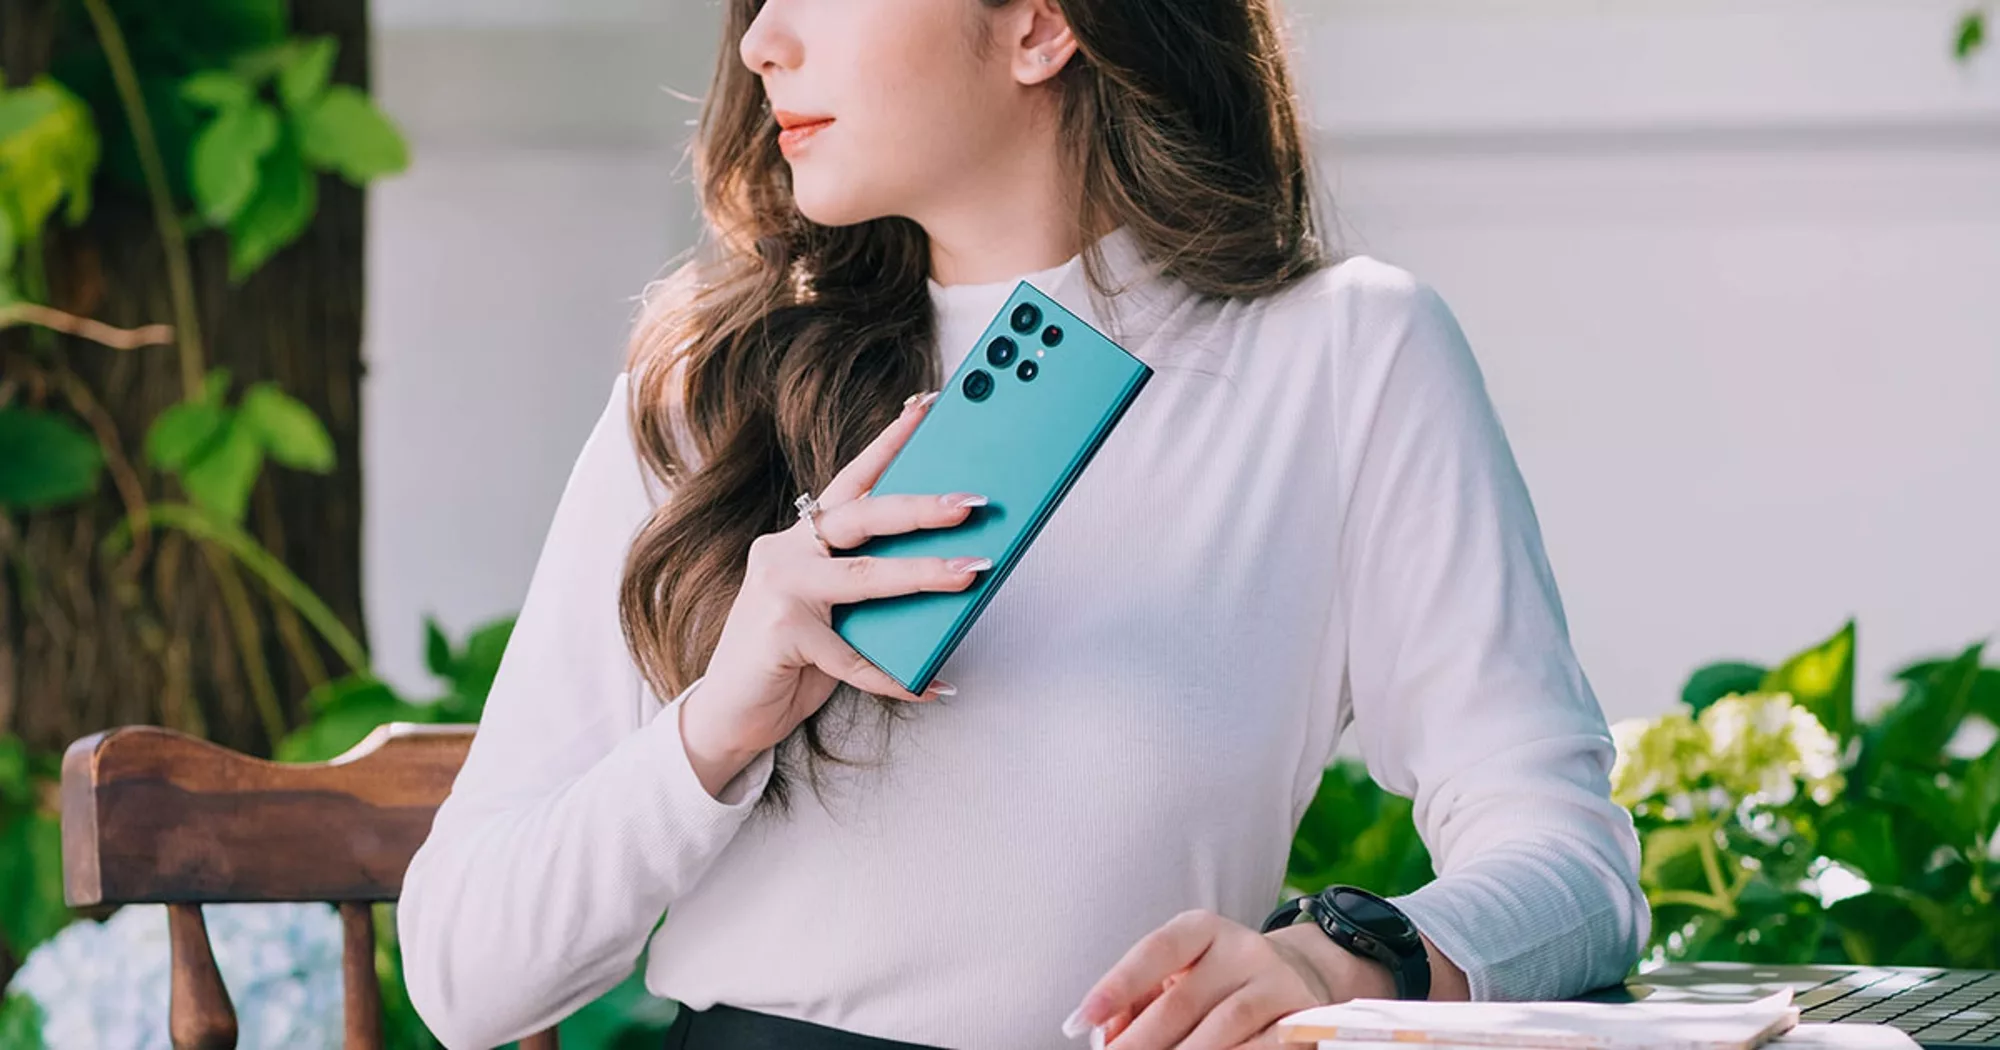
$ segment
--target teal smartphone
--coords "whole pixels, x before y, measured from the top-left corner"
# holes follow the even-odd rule
[[[831,626],[853,647],[912,693],[921,693],[962,640],[1152,375],[1154,370],[1027,281],[1019,283],[871,490],[875,495],[973,492],[989,498],[958,525],[875,537],[843,553],[882,556],[986,556],[994,563],[964,590],[891,596],[832,606]]]

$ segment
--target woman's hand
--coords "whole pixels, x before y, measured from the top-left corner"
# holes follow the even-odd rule
[[[1076,1015],[1082,1030],[1103,1023],[1110,1050],[1241,1050],[1279,1047],[1275,1021],[1298,1010],[1359,997],[1394,998],[1394,981],[1384,967],[1343,950],[1311,922],[1262,933],[1209,911],[1190,909],[1141,939],[1088,991]]]
[[[972,584],[981,568],[966,566],[973,558],[828,556],[801,520],[791,527],[757,537],[750,546],[744,581],[732,605],[701,684],[683,703],[681,730],[691,758],[704,783],[724,784],[763,750],[779,742],[826,701],[840,680],[863,690],[909,701],[928,700],[955,690],[937,680],[921,695],[910,693],[841,638],[831,627],[831,606],[922,591],[958,591]],[[820,495],[819,532],[834,550],[854,547],[875,536],[957,525],[967,518],[970,493],[866,496],[935,400],[936,392],[907,401],[903,412],[835,476]]]

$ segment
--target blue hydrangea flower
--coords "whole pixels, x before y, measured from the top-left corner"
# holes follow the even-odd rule
[[[77,921],[31,952],[7,989],[33,998],[44,1014],[43,1041],[48,1050],[171,1050],[168,1032],[170,957],[165,906],[157,905],[125,906],[105,922]],[[342,1037],[341,928],[336,910],[327,904],[234,904],[206,906],[204,913],[217,965],[236,1011],[241,1048],[335,1049]]]

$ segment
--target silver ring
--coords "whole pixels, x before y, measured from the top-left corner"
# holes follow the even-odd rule
[[[809,490],[800,494],[795,500],[798,516],[805,522],[810,533],[826,554],[833,555],[833,550],[817,528],[817,516],[822,510],[817,500]]]

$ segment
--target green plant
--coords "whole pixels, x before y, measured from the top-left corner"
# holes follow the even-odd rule
[[[1960,21],[1954,40],[1954,52],[1960,60],[1968,59],[1985,45],[1986,37],[1986,17],[1983,9],[1976,9],[1965,14]]]
[[[1412,800],[1380,790],[1361,763],[1342,759],[1326,770],[1291,845],[1283,897],[1297,896],[1333,884],[1359,885],[1391,897],[1414,890],[1433,878],[1432,861],[1412,822]]]
[[[130,580],[154,528],[174,529],[194,538],[215,572],[255,709],[273,743],[291,732],[266,660],[262,628],[237,567],[263,584],[281,620],[280,635],[313,681],[326,680],[318,658],[283,621],[303,618],[347,664],[350,677],[367,675],[367,652],[316,594],[242,527],[245,509],[267,458],[291,469],[324,473],[333,468],[333,441],[311,411],[270,383],[250,384],[232,404],[228,369],[207,369],[196,319],[186,233],[218,228],[229,240],[231,281],[239,283],[303,232],[316,210],[318,171],[331,172],[358,185],[405,168],[408,155],[400,135],[357,88],[331,83],[336,41],[287,35],[285,6],[277,0],[242,0],[217,10],[167,12],[130,4],[121,13],[138,27],[129,38],[108,0],[81,0],[82,22],[96,49],[70,53],[53,73],[0,92],[0,329],[28,325],[33,353],[11,355],[0,391],[0,540],[19,534],[10,519],[93,499],[109,473],[126,512],[99,548],[115,579]],[[141,191],[163,243],[174,324],[121,330],[50,307],[44,248],[50,223],[82,224],[102,190],[122,182]],[[51,801],[56,756],[27,756],[16,739],[0,736],[0,982],[27,951],[70,918],[60,899],[60,848]],[[144,463],[179,485],[188,502],[152,498],[96,395],[69,365],[58,332],[123,350],[166,344],[177,346],[184,399],[159,414],[144,431]],[[36,600],[23,571],[21,600],[32,617]]]
[[[1852,621],[1826,639],[1770,667],[1742,661],[1711,663],[1689,677],[1678,708],[1651,720],[1625,720],[1612,728],[1619,747],[1612,792],[1632,813],[1642,839],[1642,881],[1655,919],[1646,963],[1680,959],[2000,967],[2000,910],[1994,900],[2000,857],[2000,669],[1982,664],[1983,643],[1950,657],[1915,662],[1892,676],[1901,694],[1865,718],[1855,706],[1855,627]],[[1344,760],[1328,770],[1292,848],[1288,888],[1349,881],[1404,893],[1431,877],[1409,822],[1409,804],[1376,788],[1360,764]]]
[[[475,628],[461,648],[452,645],[433,618],[425,618],[427,667],[444,685],[444,692],[428,700],[416,701],[405,698],[389,685],[366,672],[357,672],[329,682],[315,690],[308,700],[309,720],[281,740],[275,752],[278,760],[296,762],[325,761],[346,752],[376,727],[392,722],[437,723],[477,723],[514,624],[512,616]]]
[[[33,1000],[24,995],[15,994],[0,996],[0,1046],[12,1050],[41,1050],[43,1043],[41,1036],[42,1019],[40,1010]]]
[[[59,819],[55,804],[55,763],[50,757],[33,755],[18,738],[0,732],[0,957],[17,961],[72,919],[63,901]]]

